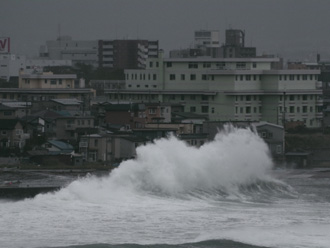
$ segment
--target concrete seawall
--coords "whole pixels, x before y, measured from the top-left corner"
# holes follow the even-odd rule
[[[37,194],[44,193],[53,192],[60,189],[62,187],[58,186],[48,186],[44,187],[0,187],[0,199],[18,199],[31,198],[37,195]]]

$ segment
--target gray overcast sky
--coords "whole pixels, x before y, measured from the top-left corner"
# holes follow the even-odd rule
[[[61,29],[61,35],[69,35],[76,40],[115,39],[125,38],[129,39],[142,38],[159,40],[160,45],[167,53],[170,49],[185,48],[192,44],[194,31],[200,29],[220,30],[220,41],[224,41],[224,33],[226,28],[242,29],[246,31],[246,46],[257,46],[257,53],[272,53],[289,58],[314,60],[317,52],[321,53],[321,59],[330,59],[330,0],[1,0],[0,17],[0,37],[11,37],[11,49],[13,53],[36,55],[40,45],[44,44],[46,40],[53,40],[58,37],[60,23]]]

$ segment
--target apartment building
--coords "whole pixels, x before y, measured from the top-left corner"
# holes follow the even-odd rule
[[[288,122],[301,121],[308,127],[321,127],[323,118],[322,107],[323,106],[322,93],[318,79],[320,70],[280,70],[274,69],[273,64],[279,63],[280,58],[212,58],[208,57],[188,58],[163,58],[161,53],[158,59],[148,59],[147,69],[135,70],[125,70],[126,86],[124,90],[110,90],[105,91],[109,98],[119,97],[122,102],[130,99],[134,102],[155,102],[178,103],[184,106],[184,111],[207,115],[209,120],[220,121],[265,121],[276,124],[283,124]]]
[[[98,54],[99,62],[98,66],[101,67],[117,69],[137,69],[146,67],[146,58],[157,58],[159,49],[158,45],[158,41],[140,40],[98,40]]]

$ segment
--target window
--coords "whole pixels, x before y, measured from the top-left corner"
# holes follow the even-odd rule
[[[294,106],[290,106],[289,111],[291,112],[289,113],[294,113]]]
[[[196,98],[196,96],[195,95],[191,95],[190,98],[191,100],[195,100]]]
[[[50,80],[50,84],[55,85],[56,85],[56,80],[52,80],[54,79]]]
[[[59,79],[59,84],[62,85],[62,79]]]
[[[190,80],[196,80],[196,75],[195,74],[191,74],[190,76]]]
[[[249,95],[246,96],[246,101],[251,101],[251,96]]]
[[[276,153],[278,154],[282,154],[282,146],[281,145],[277,145],[276,148]]]
[[[167,62],[166,65],[168,67],[172,67],[172,62]]]
[[[159,65],[159,62],[156,62],[156,66],[158,69]]]
[[[181,74],[181,80],[183,80],[184,82],[185,78],[185,74]]]
[[[255,62],[253,62],[253,68],[256,68],[257,67],[257,63]]]
[[[204,113],[208,113],[208,111],[209,107],[207,106],[201,106],[201,112]]]
[[[157,75],[155,74],[153,74],[153,80],[157,80]]]
[[[202,74],[202,80],[207,80],[207,75],[206,74]]]
[[[310,112],[313,112],[313,108],[314,107],[310,106]]]
[[[294,75],[289,75],[289,80],[293,81],[294,79]]]
[[[307,106],[303,106],[302,112],[305,113],[307,113]]]
[[[251,75],[247,75],[245,76],[246,80],[246,81],[250,81],[251,79]]]
[[[306,101],[307,99],[307,95],[303,95],[302,97],[303,101]]]
[[[257,75],[253,75],[253,80],[256,81],[257,79]]]
[[[193,69],[197,69],[198,67],[198,63],[189,63],[188,66],[188,68]]]
[[[184,101],[185,100],[185,96],[183,95],[181,95],[181,100]]]
[[[190,108],[190,112],[196,112],[196,107],[195,106],[191,106]]]
[[[153,66],[153,62],[151,60],[149,63],[149,67],[152,68]]]
[[[149,110],[149,114],[155,114],[156,113],[156,109],[154,108],[150,108]]]
[[[243,75],[240,75],[240,80],[243,81]]]
[[[203,68],[210,68],[211,67],[211,63],[203,63]]]
[[[46,79],[45,78],[44,83],[47,84],[48,80]]]
[[[97,147],[98,145],[98,140],[96,138],[94,141],[94,146]]]
[[[307,75],[302,75],[302,80],[307,80]]]
[[[289,98],[290,101],[294,101],[294,95],[290,95]]]
[[[4,116],[11,116],[12,115],[12,111],[4,111]]]
[[[213,106],[211,109],[211,113],[214,113],[215,112],[215,108]]]
[[[208,100],[208,96],[204,95],[202,95],[202,101],[207,101]]]
[[[236,68],[239,69],[245,69],[246,67],[246,63],[242,62],[238,62],[237,64],[236,62]]]
[[[175,74],[170,74],[170,80],[175,80]]]
[[[249,114],[251,113],[251,107],[249,106],[247,107],[246,108],[246,113]]]

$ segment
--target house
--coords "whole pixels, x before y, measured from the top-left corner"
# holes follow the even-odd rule
[[[84,135],[80,137],[79,146],[79,152],[82,156],[84,160],[90,162],[94,162],[99,161],[108,162],[112,161],[111,157],[112,153],[112,138],[110,135],[106,134],[101,134],[93,133],[95,134]]]
[[[22,118],[30,114],[31,112],[31,102],[22,102],[11,100],[13,101],[6,100],[2,100],[0,103],[0,119],[5,119]]]
[[[110,104],[105,106],[105,122],[111,124],[116,124],[125,125],[127,130],[134,128],[143,128],[146,122],[145,108],[145,104],[131,104],[127,103],[129,104]]]
[[[261,123],[254,123],[252,124],[256,129],[260,137],[262,137],[267,144],[274,160],[279,161],[279,162],[284,160],[285,152],[285,132],[283,126],[278,125],[271,123],[263,122],[259,122]]]
[[[0,121],[0,148],[1,152],[5,152],[7,150],[13,149],[17,148],[17,149],[21,150],[25,147],[26,140],[30,138],[29,134],[24,133],[23,128],[23,124],[20,120],[16,119],[3,119],[1,120]]]
[[[112,159],[113,163],[118,163],[122,161],[127,159],[131,159],[136,157],[136,149],[138,146],[145,145],[148,141],[147,139],[132,134],[130,135],[117,135],[113,136],[112,141],[112,145],[113,149],[112,154]]]
[[[48,140],[48,141],[41,146],[41,147],[46,149],[47,150],[49,154],[57,155],[58,154],[70,154],[74,152],[74,150],[73,146],[69,144],[59,140]]]

